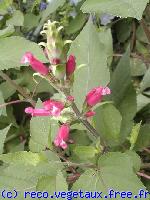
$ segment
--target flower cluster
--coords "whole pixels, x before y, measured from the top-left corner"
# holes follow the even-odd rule
[[[58,84],[63,82],[64,86],[68,84],[68,80],[69,82],[73,81],[72,76],[76,68],[76,63],[74,55],[70,55],[67,60],[64,48],[66,41],[63,41],[59,34],[61,27],[57,28],[56,25],[58,23],[48,21],[48,23],[44,25],[44,29],[41,34],[46,34],[47,38],[47,43],[42,43],[46,57],[48,58],[50,65],[49,67],[44,64],[39,60],[30,52],[26,52],[23,56],[21,60],[21,64],[29,63],[33,70],[37,72],[44,77],[48,78],[54,77]],[[58,118],[63,112],[62,112],[67,105],[67,101],[70,107],[75,101],[73,96],[67,95],[65,103],[57,100],[49,99],[43,102],[42,108],[26,107],[25,112],[33,117],[40,116],[49,116]],[[96,104],[101,102],[103,96],[111,93],[110,89],[107,87],[98,86],[100,87],[96,87],[89,91],[85,98],[85,111],[83,108],[83,117],[89,118],[95,115],[95,113],[92,109]],[[54,141],[55,146],[60,147],[63,149],[67,149],[67,142],[69,138],[70,126],[68,120],[62,123],[65,123],[61,125]]]

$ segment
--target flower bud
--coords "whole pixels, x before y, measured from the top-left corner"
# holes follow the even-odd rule
[[[89,110],[91,111],[89,111],[85,113],[85,117],[90,118],[88,117],[93,117],[96,113],[96,112]]]
[[[22,58],[21,61],[22,64],[29,63],[33,69],[34,70],[37,72],[38,72],[43,75],[47,75],[49,71],[47,67],[40,61],[35,58],[32,53],[28,52],[26,52]]]
[[[47,40],[47,42],[44,46],[50,62],[52,66],[53,65],[56,65],[62,63],[64,63],[66,59],[65,57],[65,53],[64,48],[65,43],[62,38],[60,32],[60,30],[63,28],[61,27],[56,28],[58,23],[54,21],[55,22],[51,22],[49,19],[48,23],[45,23],[42,31],[41,34],[46,34]]]
[[[67,100],[70,102],[73,102],[74,101],[74,97],[70,95],[71,96],[67,96]]]
[[[68,148],[67,147],[67,145],[66,141],[68,141],[69,137],[70,126],[68,124],[65,124],[61,125],[61,126],[58,131],[58,132],[54,141],[55,146],[60,147],[64,149]]]
[[[66,72],[67,76],[70,76],[75,70],[76,64],[75,60],[75,56],[71,55],[70,55],[68,60],[66,64]]]
[[[111,93],[110,89],[107,87],[103,87],[99,86],[101,87],[96,87],[91,90],[86,96],[86,101],[89,106],[95,106],[96,104],[101,102],[103,94],[104,95],[106,95]]]

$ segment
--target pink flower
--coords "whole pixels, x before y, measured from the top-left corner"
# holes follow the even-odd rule
[[[68,60],[66,64],[66,72],[67,76],[70,76],[75,70],[76,64],[75,60],[75,56],[71,55],[70,55]]]
[[[50,112],[52,116],[59,116],[61,112],[64,108],[64,104],[62,102],[53,100],[51,99],[48,100],[44,102],[43,101],[43,106],[45,110]]]
[[[21,61],[22,64],[29,63],[30,63],[31,67],[32,65],[33,70],[37,71],[38,72],[43,75],[47,75],[49,71],[47,67],[40,61],[35,58],[32,53],[28,52],[26,52],[22,58]]]
[[[51,112],[47,111],[44,109],[36,109],[35,107],[35,109],[31,107],[27,107],[26,109],[25,107],[25,113],[30,114],[31,114],[32,117],[37,116],[51,116]]]
[[[67,143],[65,142],[69,139],[69,135],[70,127],[68,124],[65,124],[61,125],[61,126],[58,131],[57,135],[54,141],[55,146],[57,146],[58,148],[58,146],[64,149],[68,148],[67,147]]]
[[[88,117],[93,117],[96,113],[96,112],[89,110],[91,111],[89,111],[85,113],[85,117],[90,118]]]
[[[104,95],[106,95],[111,93],[110,89],[107,87],[103,87],[99,86],[101,87],[96,87],[94,88],[90,91],[89,92],[86,96],[86,101],[89,106],[94,106],[98,103],[101,102],[103,94]]]

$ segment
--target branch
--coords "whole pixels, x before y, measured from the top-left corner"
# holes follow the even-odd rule
[[[16,84],[16,82],[10,79],[9,76],[1,71],[0,72],[0,76],[5,80],[13,87],[21,94],[24,98],[34,106],[35,106],[35,101],[31,99],[31,97],[27,94],[26,93],[23,88]]]
[[[9,103],[0,104],[0,108],[2,108],[9,105],[14,104],[21,103],[22,102],[26,102],[26,100],[14,100],[16,101],[7,102]]]
[[[137,53],[131,53],[131,55],[130,56],[134,58],[136,58],[142,60],[145,64],[150,63],[150,59],[148,59],[144,58],[144,56],[136,54]],[[112,55],[115,57],[121,57],[124,55],[122,54],[117,53]]]
[[[141,172],[137,172],[137,176],[138,175],[145,178],[150,180],[150,176],[146,174]]]
[[[150,154],[150,150],[148,148],[144,148],[143,150]]]
[[[149,42],[150,42],[150,30],[148,28],[144,19],[142,19],[140,23],[141,23],[141,27],[142,26],[145,33]]]

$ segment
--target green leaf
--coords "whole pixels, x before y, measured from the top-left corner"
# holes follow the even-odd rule
[[[143,12],[146,6],[149,1],[150,0],[121,0],[123,1],[117,0],[86,0],[84,4],[83,4],[81,8],[83,12],[106,13],[111,14],[115,16],[124,17],[132,17],[138,19],[139,21],[142,17]]]
[[[0,31],[0,38],[8,37],[8,36],[12,35],[15,31],[14,26],[10,25],[7,25],[9,26],[1,30]]]
[[[54,0],[51,0],[49,4],[46,9],[46,10],[43,11],[42,15],[41,22],[45,21],[48,17],[48,16],[54,12],[55,12],[61,5],[62,7],[65,2],[65,0],[56,0],[58,1]]]
[[[99,33],[96,30],[90,19],[82,31],[77,37],[73,43],[72,42],[71,48],[69,54],[73,54],[76,56],[77,68],[74,76],[73,95],[75,96],[75,100],[79,108],[81,109],[83,103],[85,98],[85,96],[89,90],[96,86],[101,85],[105,86],[109,81],[110,79],[110,75],[109,70],[107,66],[107,54],[105,48],[104,43],[100,41],[99,37],[101,37]]]
[[[33,28],[37,26],[39,22],[40,17],[38,14],[38,16],[31,13],[27,13],[24,17],[24,24],[23,29],[24,27],[26,31],[28,31]]]
[[[51,148],[52,146],[52,142],[53,142],[55,137],[57,133],[58,128],[59,126],[57,121],[53,120],[52,120],[50,116],[46,117],[45,116],[41,116],[39,117],[33,117],[30,122],[30,134],[31,136],[29,144],[30,148],[31,151],[34,152],[41,152],[41,151],[46,149],[47,148]],[[36,106],[36,108],[40,108],[42,107],[42,103],[39,99]]]
[[[0,115],[4,115],[7,116],[6,109],[5,105],[4,107],[0,108]],[[4,104],[5,103],[4,100],[2,92],[0,90],[0,105]]]
[[[1,0],[0,3],[0,15],[2,11],[2,15],[4,10],[5,12],[6,10],[13,2],[13,0]]]
[[[118,145],[120,141],[120,132],[122,117],[120,113],[115,107],[113,104],[104,104],[102,105],[96,109],[96,115],[94,118],[94,124],[96,128],[101,134],[108,145],[113,146]]]
[[[86,15],[81,12],[81,13],[78,14],[75,19],[73,19],[70,23],[68,27],[66,27],[66,33],[69,34],[73,34],[80,30],[82,28],[86,21]]]
[[[71,125],[71,129],[74,129],[82,131],[82,130],[86,130],[86,126],[85,128],[84,125],[80,123],[81,124],[77,123],[74,123],[76,124]]]
[[[141,92],[148,88],[150,88],[150,69],[148,69],[147,72],[146,72],[144,77],[140,85],[140,90]]]
[[[11,125],[9,125],[9,126],[2,130],[0,130],[0,154],[4,153],[3,152],[4,143],[6,138],[6,136],[9,130]]]
[[[139,123],[133,126],[131,134],[129,139],[131,146],[130,145],[130,150],[134,150],[133,149],[137,140],[141,125],[141,123]]]
[[[100,42],[104,45],[104,49],[103,49],[105,52],[107,56],[107,61],[108,65],[110,65],[112,61],[113,55],[113,41],[112,37],[111,30],[110,28],[102,27],[100,27],[99,32],[99,36]]]
[[[98,150],[93,146],[77,146],[73,149],[73,152],[80,160],[84,161],[88,161],[93,158],[95,157],[95,156],[98,152]]]
[[[135,147],[134,149],[137,150],[141,150],[146,147],[150,146],[150,133],[149,135],[150,131],[150,126],[149,124],[145,124],[145,125],[141,127],[138,137],[136,142]]]
[[[132,29],[132,20],[130,19],[126,19],[118,21],[115,27],[116,32],[118,41],[121,43],[124,43],[130,36]]]
[[[68,187],[65,179],[63,176],[62,172],[58,171],[57,175],[55,176],[48,176],[40,178],[37,184],[36,189],[38,191],[45,191],[49,193],[50,194],[54,194],[54,192],[66,191],[66,192],[68,191]],[[58,199],[54,197],[53,199]]]
[[[53,152],[49,151],[38,153],[34,153],[25,151],[21,151],[19,152],[4,154],[0,155],[0,160],[4,162],[4,163],[11,164],[23,164],[35,166],[39,164],[41,162],[50,162],[52,161],[55,165],[55,161],[57,161],[56,163],[58,164],[59,159]]]
[[[137,112],[138,112],[148,105],[150,104],[150,98],[147,97],[141,94],[140,93],[137,97]]]
[[[0,49],[0,68],[1,70],[6,69],[18,67],[21,65],[20,62],[21,59],[25,52],[29,51],[33,53],[37,58],[44,62],[46,61],[46,58],[45,58],[41,48],[35,43],[29,41],[22,37],[16,36],[12,36],[12,37],[1,39],[0,40],[0,44],[1,48]],[[14,50],[15,47],[15,52]]]
[[[24,21],[24,17],[23,13],[19,10],[16,10],[13,14],[11,18],[10,19],[6,21],[6,25],[9,26],[9,25],[16,26],[23,26]]]
[[[130,58],[131,73],[132,76],[143,76],[147,70],[145,63],[143,63],[143,61],[139,59],[135,58]]]
[[[128,150],[124,153],[128,155],[130,159],[133,164],[133,169],[136,171],[134,172],[138,172],[140,170],[141,166],[141,159],[139,155],[135,152],[133,151]]]
[[[79,130],[78,128],[76,131],[72,131],[71,136],[71,137],[75,143],[75,144],[83,146],[89,146],[91,142],[88,136],[86,131],[83,131],[82,127],[81,126],[81,130],[79,126]],[[80,124],[78,125],[80,126]],[[76,127],[74,128],[76,129]],[[71,128],[72,130],[72,127]]]
[[[16,92],[16,89],[12,87],[9,87],[12,85],[8,82],[6,81],[0,84],[0,89],[3,95],[4,99],[7,99],[11,96]],[[20,83],[22,79],[16,79],[18,80],[14,80],[17,84],[21,84]]]
[[[139,26],[138,27],[136,33],[136,37],[138,41],[145,43],[149,43],[148,39],[141,25]]]
[[[20,194],[23,194],[24,191],[36,191],[36,186],[38,182],[38,180],[44,176],[56,176],[58,171],[62,169],[62,165],[58,157],[53,153],[49,151],[47,151],[39,154],[28,152],[19,152],[12,154],[5,154],[0,157],[0,159],[4,161],[5,166],[1,172],[0,170],[0,189],[4,188],[7,189],[15,189],[20,191]],[[19,198],[22,199],[24,198]]]
[[[31,121],[30,122],[30,133],[31,139],[30,137],[30,142],[29,147],[30,145],[30,150],[33,152],[39,152],[46,149],[51,147],[50,134],[50,126],[51,120],[49,116],[41,116],[39,117],[32,117]],[[42,107],[42,103],[39,99],[36,106],[36,108]]]
[[[133,119],[136,113],[137,106],[136,97],[136,92],[133,87],[131,77],[130,65],[129,48],[126,53],[124,55],[120,60],[114,72],[113,72],[110,84],[110,87],[112,91],[112,99],[114,102],[116,107],[120,112],[122,116],[122,122],[120,134],[120,142],[123,143],[125,139],[131,132],[132,127],[133,123]]]
[[[145,189],[144,185],[142,183],[138,178],[134,172],[130,158],[125,154],[122,154],[117,152],[115,153],[109,153],[102,156],[99,160],[99,169],[101,170],[96,170],[92,169],[86,170],[84,174],[80,176],[80,177],[74,184],[72,188],[73,192],[74,191],[82,190],[83,192],[90,191],[101,191],[102,193],[102,199],[107,199],[103,196],[107,195],[108,197],[108,192],[111,188],[115,191],[131,191],[134,195],[138,194],[138,193],[141,188]],[[118,194],[115,199],[120,200],[121,198]],[[134,200],[133,196],[131,199]]]

